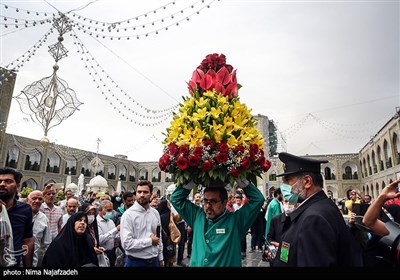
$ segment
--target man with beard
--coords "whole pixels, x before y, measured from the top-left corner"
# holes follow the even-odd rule
[[[75,213],[77,212],[78,206],[78,200],[72,197],[70,197],[67,201],[65,207],[67,213],[62,216],[62,223],[61,227],[63,227],[67,222],[70,217],[71,216]]]
[[[283,176],[283,183],[280,188],[287,187],[291,188],[291,193],[298,198],[294,202],[299,203],[296,209],[290,214],[286,218],[283,226],[281,238],[276,256],[273,263],[273,267],[283,267],[287,266],[296,267],[341,267],[362,266],[362,258],[361,251],[356,242],[347,228],[346,224],[338,208],[331,199],[329,199],[323,190],[323,180],[321,172],[321,163],[326,163],[329,161],[312,159],[297,156],[284,152],[279,154],[279,158],[284,164],[284,173],[276,176]]]
[[[153,190],[152,182],[145,180],[138,182],[136,190],[136,202],[129,208],[125,211],[121,218],[120,229],[121,244],[126,254],[124,267],[158,267],[163,266],[163,245],[160,238],[161,234],[161,219],[158,211],[154,208],[150,206],[150,200]]]
[[[193,230],[193,234],[192,252],[189,267],[238,267],[242,266],[241,252],[241,242],[256,219],[264,202],[264,198],[262,194],[254,184],[246,179],[239,177],[236,181],[237,185],[242,189],[248,200],[241,208],[233,212],[229,212],[226,208],[228,201],[228,194],[225,188],[226,184],[222,182],[216,182],[204,188],[202,207],[196,205],[186,198],[194,187],[199,184],[192,181],[182,186],[178,186],[172,194],[170,198],[171,203],[182,217]]]
[[[22,173],[14,169],[7,167],[5,167],[0,169],[0,204],[5,205],[11,224],[13,236],[13,241],[14,251],[9,253],[13,254],[16,260],[16,267],[20,267],[21,255],[24,268],[25,267],[32,267],[34,248],[34,241],[32,227],[32,210],[29,204],[18,202],[16,196],[20,187],[20,183],[23,176]],[[3,251],[1,255],[3,258]]]

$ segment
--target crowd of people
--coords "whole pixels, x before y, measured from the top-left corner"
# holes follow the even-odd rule
[[[1,249],[5,259],[1,266],[20,267],[55,267],[60,268],[105,266],[110,267],[160,267],[185,266],[184,257],[189,258],[189,267],[240,267],[247,252],[260,252],[264,260],[274,267],[324,267],[399,266],[400,254],[400,205],[392,202],[400,197],[398,186],[400,180],[395,180],[386,186],[375,200],[371,202],[371,197],[356,190],[350,190],[343,207],[339,208],[323,191],[323,180],[320,170],[321,161],[297,156],[287,153],[280,153],[279,158],[284,164],[284,173],[277,175],[283,179],[280,188],[275,189],[271,199],[265,199],[254,183],[244,178],[237,178],[235,186],[229,190],[222,182],[202,188],[192,181],[176,188],[173,192],[162,197],[153,192],[153,185],[149,180],[139,181],[134,192],[104,194],[87,193],[84,189],[78,196],[69,190],[65,190],[65,199],[56,203],[56,190],[54,182],[47,183],[42,190],[33,190],[24,202],[17,199],[23,173],[10,167],[0,168],[0,203],[6,210],[9,220],[2,221],[12,228],[12,243]],[[246,238],[251,233],[251,242],[248,250]]]

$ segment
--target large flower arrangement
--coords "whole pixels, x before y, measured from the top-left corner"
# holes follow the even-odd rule
[[[263,147],[264,140],[256,127],[257,121],[251,114],[251,110],[241,103],[238,96],[238,90],[241,86],[237,83],[236,72],[231,65],[227,64],[225,55],[209,54],[202,62],[193,73],[192,79],[187,83],[191,97],[183,97],[184,102],[180,105],[179,114],[174,113],[172,122],[165,135],[163,154],[159,161],[159,166],[162,171],[173,174],[175,184],[182,185],[192,180],[205,186],[209,186],[211,182],[218,179],[233,186],[236,177],[242,176],[255,182],[257,177],[270,168],[271,162],[265,158]]]

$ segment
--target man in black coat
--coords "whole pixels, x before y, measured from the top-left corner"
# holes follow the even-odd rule
[[[355,266],[362,266],[362,259],[361,250],[349,231],[343,218],[338,208],[331,199],[329,199],[323,190],[323,179],[321,173],[321,163],[326,163],[329,161],[324,161],[294,156],[288,153],[280,153],[279,158],[285,165],[283,174],[277,176],[283,176],[283,183],[291,187],[291,193],[298,197],[297,200],[298,206],[291,214],[287,216],[283,226],[281,239],[276,257],[273,263],[274,267],[288,266],[295,267],[332,267]]]

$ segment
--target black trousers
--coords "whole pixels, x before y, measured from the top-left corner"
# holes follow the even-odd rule
[[[181,239],[179,243],[178,244],[177,264],[179,264],[182,262],[184,253],[185,246],[186,240],[186,229],[185,222],[181,222],[176,224],[181,234]]]
[[[110,263],[110,267],[114,267],[115,266],[116,258],[115,248],[111,250],[106,250],[105,253],[109,259]]]

